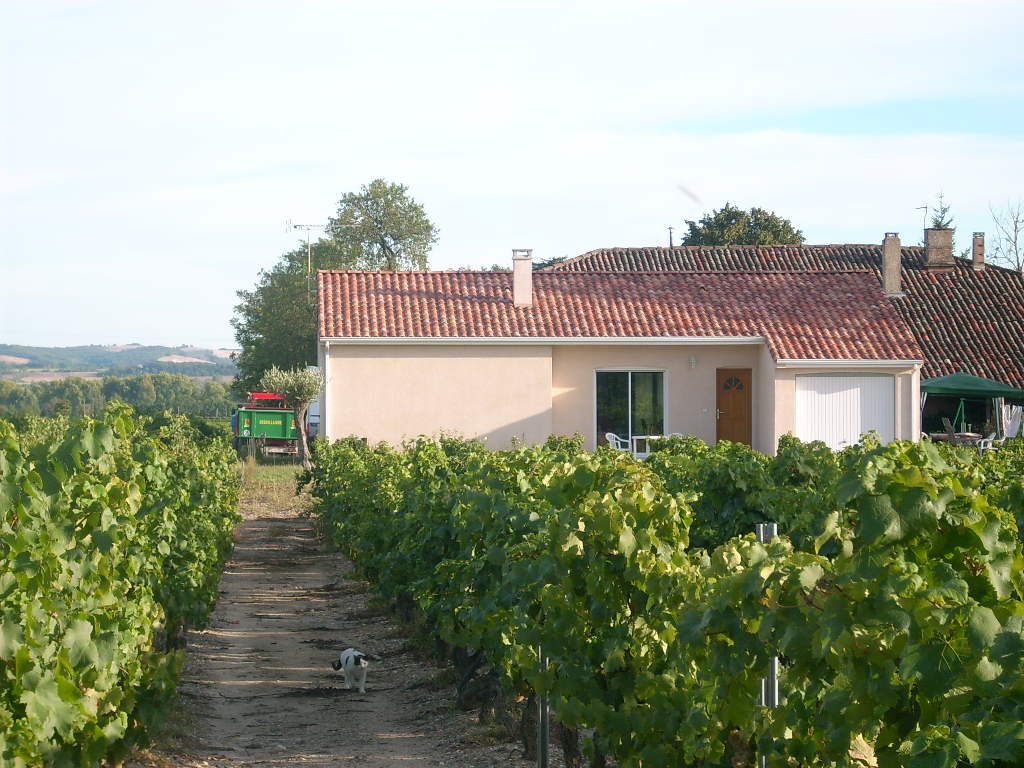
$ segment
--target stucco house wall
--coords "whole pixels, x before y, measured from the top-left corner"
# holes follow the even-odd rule
[[[779,434],[777,430],[778,417],[776,412],[778,405],[776,390],[776,363],[766,345],[760,345],[757,351],[757,364],[754,369],[752,378],[753,394],[753,433],[752,446],[763,453],[774,455],[777,447]]]
[[[527,444],[541,443],[551,434],[583,434],[588,450],[596,447],[596,371],[609,370],[655,370],[664,372],[665,433],[693,434],[712,444],[716,441],[716,371],[720,368],[750,368],[752,376],[752,446],[772,455],[781,436],[796,429],[796,376],[804,374],[886,374],[895,377],[895,438],[916,439],[919,434],[919,368],[866,366],[779,367],[764,343],[739,344],[662,345],[384,344],[320,344],[319,362],[327,380],[322,405],[324,436],[331,441],[351,434],[396,444],[421,434],[435,435],[443,431],[486,440],[492,448],[507,448],[515,438]]]
[[[569,435],[578,432],[585,436],[585,447],[594,450],[596,438],[596,372],[600,370],[645,370],[664,371],[665,433],[693,434],[713,444],[716,439],[716,368],[752,368],[753,443],[760,450],[769,450],[760,438],[758,414],[773,409],[770,392],[761,393],[757,384],[763,344],[739,345],[667,345],[641,346],[619,345],[554,346],[552,358],[552,424],[554,433]],[[696,367],[690,368],[691,355]]]
[[[552,376],[551,347],[540,345],[352,345],[332,344],[327,347],[323,422],[328,441],[355,434],[374,442],[398,443],[421,434],[434,435],[443,430],[469,438],[483,438],[494,448],[506,448],[515,437],[529,444],[542,442],[552,433]]]

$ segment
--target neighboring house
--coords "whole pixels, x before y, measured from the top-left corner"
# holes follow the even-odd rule
[[[690,433],[712,442],[724,438],[748,443],[772,454],[780,436],[789,432],[838,447],[857,440],[863,431],[877,430],[884,439],[917,439],[921,351],[907,324],[870,271],[590,272],[568,270],[533,273],[530,256],[519,253],[513,260],[514,272],[393,272],[319,271],[319,364],[327,380],[321,403],[321,434],[330,441],[349,435],[391,442],[444,431],[485,439],[494,447],[505,447],[515,439],[534,444],[556,434],[582,433],[591,449],[610,431],[623,439],[650,434]]]
[[[952,251],[952,230],[925,230],[927,247],[901,247],[898,236],[889,233],[880,245],[691,246],[598,249],[562,262],[547,269],[564,272],[628,271],[717,272],[761,271],[832,271],[846,269],[873,270],[896,309],[913,333],[924,355],[923,377],[927,379],[963,371],[1024,389],[1024,273],[986,264],[983,232],[973,236],[970,260],[954,258]]]

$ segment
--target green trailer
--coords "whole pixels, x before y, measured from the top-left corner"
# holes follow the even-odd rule
[[[298,433],[295,426],[294,415],[291,410],[279,410],[238,408],[239,426],[239,436],[247,438],[261,438],[294,440],[298,438]]]
[[[286,407],[269,407],[263,404],[269,401],[270,396],[262,393],[250,394],[250,401],[238,407],[232,417],[232,427],[237,448],[257,449],[262,453],[296,454],[299,436],[292,410]],[[283,399],[278,397],[278,402],[283,403]]]

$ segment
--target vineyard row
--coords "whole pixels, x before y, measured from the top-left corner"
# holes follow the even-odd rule
[[[774,766],[1007,766],[1024,764],[1024,614],[1020,518],[1024,513],[1024,443],[984,457],[931,445],[865,443],[838,453],[786,437],[773,458],[729,442],[712,447],[692,438],[673,438],[645,462],[608,449],[584,453],[576,441],[556,437],[546,446],[491,452],[473,441],[419,439],[397,449],[350,439],[320,448],[316,467],[307,478],[324,529],[386,597],[421,616],[458,663],[460,690],[494,690],[490,702],[546,695],[565,729],[594,729],[588,749],[626,766],[751,766],[761,754]],[[762,677],[777,654],[782,705],[770,710],[757,705]],[[765,545],[751,535],[755,522],[777,521],[782,535]],[[550,661],[540,665],[538,646]]]
[[[113,405],[100,421],[35,420],[32,431],[19,433],[7,422],[0,421],[0,765],[94,766],[106,761],[116,765],[159,719],[173,693],[182,660],[185,628],[203,626],[216,600],[219,577],[232,547],[231,531],[237,519],[238,481],[237,460],[224,439],[203,439],[184,417],[165,417],[160,424],[135,417],[127,406]]]

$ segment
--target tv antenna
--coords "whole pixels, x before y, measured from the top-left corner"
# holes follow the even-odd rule
[[[916,210],[923,210],[922,230],[923,229],[927,228],[927,218],[929,207],[926,203],[925,205],[917,207]]]
[[[312,306],[313,300],[312,275],[311,262],[311,247],[310,232],[314,230],[327,228],[325,224],[294,224],[290,218],[285,221],[285,231],[290,232],[294,230],[300,230],[305,231],[305,235],[307,255],[307,293],[309,302]]]

